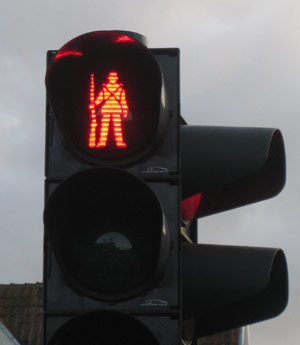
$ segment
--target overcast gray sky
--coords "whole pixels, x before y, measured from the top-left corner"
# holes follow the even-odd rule
[[[290,277],[290,301],[287,310],[280,317],[251,327],[252,345],[298,345],[300,337],[299,317],[300,284],[299,269],[299,207],[300,195],[299,168],[299,142],[300,38],[300,2],[296,0],[245,0],[152,1],[132,0],[127,1],[61,0],[1,0],[0,5],[0,32],[1,42],[0,65],[0,207],[1,212],[0,271],[0,283],[42,281],[43,190],[45,94],[44,80],[46,51],[50,49],[59,49],[64,43],[80,34],[92,31],[114,29],[137,31],[148,37],[151,47],[179,47],[181,51],[181,101],[182,113],[190,124],[271,127],[280,128],[284,136],[287,155],[287,183],[283,192],[276,198],[236,210],[199,220],[199,242],[211,243],[279,247],[285,251],[288,260]]]

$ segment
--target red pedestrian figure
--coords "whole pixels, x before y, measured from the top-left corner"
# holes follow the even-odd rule
[[[106,147],[108,138],[109,129],[112,123],[114,134],[114,139],[116,147],[127,147],[127,146],[123,139],[122,128],[122,123],[121,114],[125,119],[128,115],[128,108],[125,91],[122,84],[118,83],[118,76],[117,72],[110,72],[108,76],[108,82],[102,84],[102,88],[95,101],[94,74],[91,74],[90,101],[91,120],[89,138],[89,147],[93,148],[98,147],[96,148]],[[96,145],[96,129],[98,125],[97,120],[96,107],[99,106],[101,115],[100,124],[100,130],[98,136],[98,141]]]

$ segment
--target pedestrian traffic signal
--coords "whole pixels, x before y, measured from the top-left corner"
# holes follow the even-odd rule
[[[268,198],[278,193],[284,185],[285,169],[283,140],[279,130],[264,129],[188,126],[180,116],[179,77],[179,50],[175,48],[149,49],[143,36],[132,32],[100,31],[82,35],[73,39],[57,51],[48,51],[46,82],[47,93],[46,132],[44,283],[44,345],[67,345],[104,343],[110,345],[120,342],[127,344],[167,345],[193,341],[197,337],[259,321],[278,315],[287,304],[287,270],[282,250],[223,246],[206,246],[190,242],[196,239],[195,222],[197,218]]]
[[[70,147],[81,158],[89,162],[98,164],[108,162],[116,164],[127,163],[140,157],[153,148],[162,134],[168,118],[167,103],[160,66],[149,49],[139,42],[126,35],[112,32],[95,32],[80,36],[72,40],[62,47],[52,60],[47,70],[46,83],[49,100],[56,117],[59,127]]]
[[[143,43],[143,37],[132,33],[112,32],[95,32],[80,36],[70,41],[59,50],[49,52],[46,79],[48,100],[47,113],[45,209],[44,213],[45,235],[45,297],[44,302],[45,324],[45,344],[55,345],[84,343],[88,345],[100,342],[114,344],[121,339],[124,344],[180,344],[181,315],[180,310],[180,227],[179,124],[180,120],[179,101],[178,66],[179,58],[177,49],[164,49],[150,50]]]

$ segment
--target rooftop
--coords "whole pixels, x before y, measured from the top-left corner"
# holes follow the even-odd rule
[[[42,297],[43,287],[42,283],[30,284],[26,283],[24,284],[0,284],[0,319],[2,319],[16,339],[23,345],[42,345]]]

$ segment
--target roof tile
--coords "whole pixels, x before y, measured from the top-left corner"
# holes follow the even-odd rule
[[[23,284],[0,284],[0,316],[7,325],[17,340],[23,345],[41,345],[42,343],[42,283],[30,284],[27,283]]]

